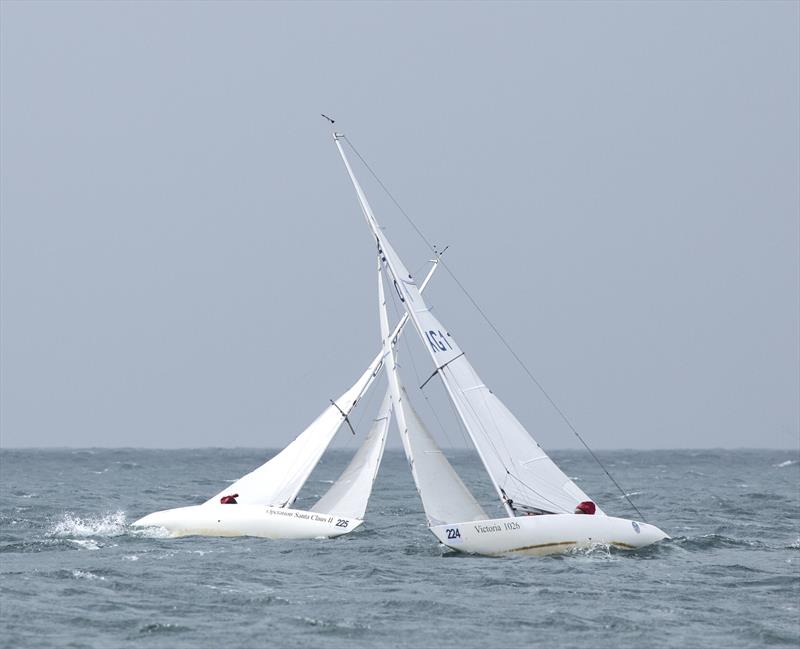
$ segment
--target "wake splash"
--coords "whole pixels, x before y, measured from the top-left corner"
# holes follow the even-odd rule
[[[61,538],[72,537],[113,537],[123,535],[126,531],[126,516],[124,512],[119,511],[105,515],[82,517],[78,516],[72,512],[66,512],[60,520],[51,525],[47,532],[48,536]]]
[[[575,556],[593,559],[610,560],[614,559],[617,553],[615,548],[608,544],[598,543],[594,543],[587,546],[578,546],[567,549],[563,554],[566,556]]]
[[[165,538],[170,536],[168,531],[161,527],[143,528],[132,528],[128,526],[125,512],[121,511],[93,516],[79,516],[72,512],[66,512],[61,519],[51,524],[44,536],[53,539],[62,539],[84,549],[96,549],[100,547],[94,539],[99,538],[112,538],[126,535],[143,538]]]

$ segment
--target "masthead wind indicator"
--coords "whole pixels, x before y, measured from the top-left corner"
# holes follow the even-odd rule
[[[336,123],[335,122],[335,120],[331,118],[324,114],[321,114],[321,116],[327,120],[332,124]]]

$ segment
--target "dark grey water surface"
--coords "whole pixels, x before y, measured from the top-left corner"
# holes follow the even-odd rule
[[[800,642],[800,465],[797,451],[619,451],[600,454],[649,519],[672,535],[674,540],[634,553],[599,548],[560,557],[481,558],[444,552],[426,527],[402,452],[387,451],[364,527],[348,536],[330,541],[275,542],[260,539],[164,538],[130,529],[127,524],[152,510],[201,502],[221,486],[255,466],[271,453],[260,450],[95,450],[3,450],[0,454],[0,646],[5,647],[449,647],[727,647],[798,646]],[[625,504],[585,453],[558,451],[552,455],[609,513],[630,516]],[[323,491],[349,458],[336,451],[318,469],[304,491],[301,508]],[[456,451],[453,461],[485,503],[490,501],[490,488],[471,454]]]

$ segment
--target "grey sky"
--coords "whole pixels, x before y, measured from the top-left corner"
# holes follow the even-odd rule
[[[593,447],[798,447],[800,134],[799,64],[800,3],[439,3],[1,3],[2,192],[1,443],[7,446],[281,446],[353,381],[379,347],[373,245],[320,111],[332,115],[431,241],[450,246],[446,261]],[[443,271],[431,284],[430,299],[489,386],[515,411],[545,448],[573,447],[575,440]],[[394,244],[414,271],[430,256],[423,243],[362,170],[357,169]],[[402,348],[424,379],[432,371],[425,356]],[[446,441],[462,439],[445,412]],[[441,388],[431,383],[431,400],[441,401]]]

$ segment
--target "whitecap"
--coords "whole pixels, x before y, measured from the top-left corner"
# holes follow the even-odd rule
[[[798,463],[798,461],[794,460],[787,460],[774,465],[772,465],[776,468],[781,468],[793,465]]]
[[[311,626],[347,630],[369,630],[371,627],[367,624],[360,623],[349,620],[342,620],[336,621],[314,618],[306,616],[293,618],[299,621]]]
[[[71,575],[77,579],[95,580],[99,580],[104,581],[106,578],[103,576],[95,574],[89,571],[73,570]]]
[[[100,545],[95,541],[91,539],[67,539],[68,542],[72,543],[77,546],[88,550],[96,550],[100,549]]]

